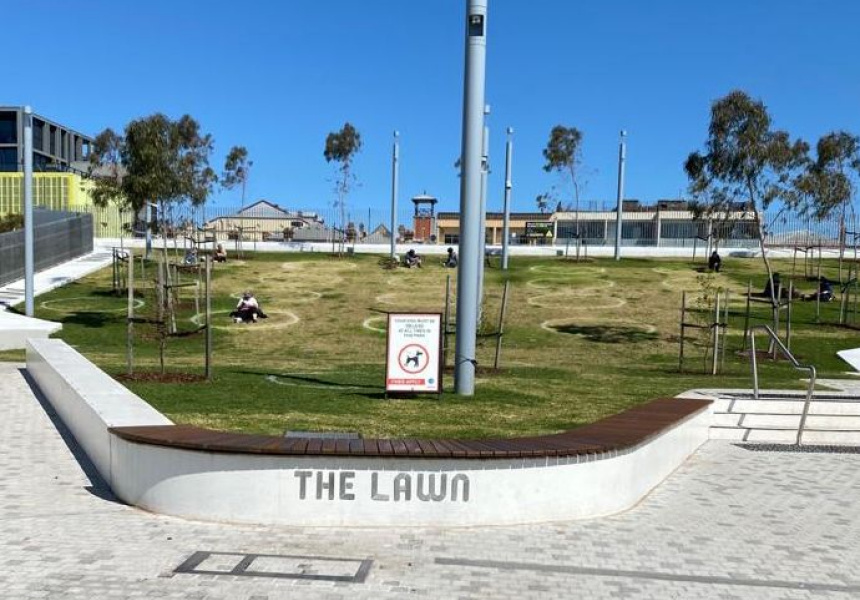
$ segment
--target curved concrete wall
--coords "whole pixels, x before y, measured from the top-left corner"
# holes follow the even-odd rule
[[[259,455],[188,450],[126,441],[107,431],[109,426],[169,424],[169,420],[104,374],[96,381],[91,369],[98,369],[60,341],[31,341],[27,364],[39,384],[116,493],[122,500],[153,512],[196,519],[267,524],[339,526],[471,526],[574,519],[611,514],[633,506],[707,440],[711,412],[706,408],[643,445],[621,453],[550,459],[444,459]],[[92,383],[78,382],[79,377],[94,378]]]
[[[66,343],[59,339],[27,339],[27,370],[104,479],[112,488],[111,451],[116,438],[107,430],[111,427],[139,425],[172,425],[170,420],[98,368]]]

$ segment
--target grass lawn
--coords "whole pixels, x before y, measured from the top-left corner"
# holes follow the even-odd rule
[[[453,377],[446,374],[444,395],[384,400],[385,311],[442,311],[448,275],[456,293],[456,271],[445,269],[431,256],[422,269],[384,270],[377,257],[362,255],[339,259],[320,254],[260,254],[248,260],[217,265],[214,274],[214,383],[131,382],[126,385],[177,422],[216,428],[278,434],[286,430],[359,431],[365,436],[416,437],[480,437],[527,435],[556,432],[596,420],[653,398],[675,394],[694,387],[751,387],[748,360],[735,354],[742,342],[745,283],[752,278],[756,291],[764,288],[764,271],[760,259],[726,258],[720,275],[702,275],[686,260],[596,260],[588,263],[515,257],[507,274],[494,267],[486,270],[485,332],[495,328],[505,276],[512,282],[500,372],[489,372],[494,352],[494,338],[480,338],[477,392],[472,399],[452,394]],[[63,322],[61,337],[111,374],[125,372],[125,298],[110,294],[110,268],[36,299],[37,317]],[[713,377],[703,374],[705,339],[687,347],[689,373],[678,374],[678,324],[681,290],[687,290],[691,305],[706,286],[732,289],[730,344],[723,375]],[[834,352],[859,345],[857,331],[814,323],[814,303],[797,302],[794,311],[792,348],[801,360],[813,363],[822,376],[839,376],[847,367]],[[167,349],[168,371],[202,373],[202,336],[170,339]],[[270,318],[255,325],[235,325],[227,317],[242,289],[253,289]],[[783,362],[762,361],[759,378],[763,387],[803,388],[799,373]],[[158,370],[157,344],[151,326],[136,325],[135,366],[142,371]],[[186,287],[178,320],[181,330],[194,330],[192,292]],[[150,285],[138,298],[141,313],[151,315],[155,299]],[[839,302],[823,305],[824,320],[836,321]],[[786,279],[791,265],[786,261],[776,265]],[[824,273],[836,279],[835,263],[828,263]],[[800,289],[812,292],[816,283],[803,281]],[[756,304],[757,314],[763,319],[768,308]]]

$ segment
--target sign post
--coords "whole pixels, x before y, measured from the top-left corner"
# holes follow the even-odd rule
[[[428,393],[442,394],[442,375],[441,348],[442,336],[442,313],[389,313],[388,321],[385,392]]]

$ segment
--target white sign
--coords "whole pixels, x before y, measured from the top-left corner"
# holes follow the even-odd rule
[[[401,313],[390,313],[388,317],[386,383],[386,392],[424,392],[437,393],[441,391],[441,314]]]

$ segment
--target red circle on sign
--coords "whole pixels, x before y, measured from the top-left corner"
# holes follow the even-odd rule
[[[429,356],[426,348],[418,344],[408,344],[401,349],[398,358],[398,363],[401,369],[406,372],[412,374],[417,374],[425,370],[429,363]],[[421,367],[421,358],[424,358],[424,363]],[[410,363],[414,363],[414,369],[410,367]],[[411,356],[407,353],[411,348]]]

